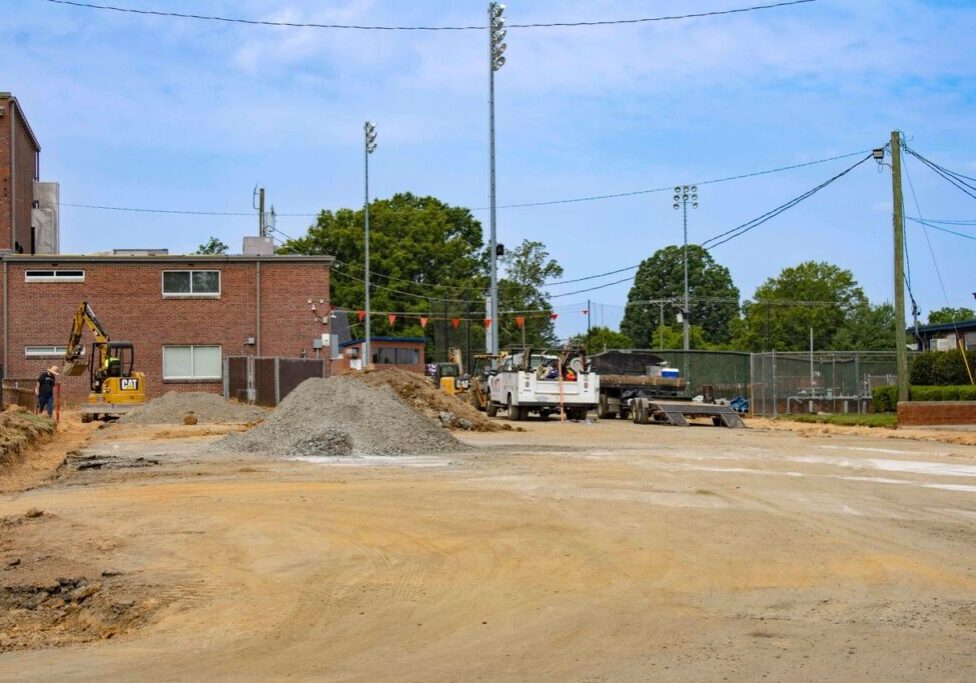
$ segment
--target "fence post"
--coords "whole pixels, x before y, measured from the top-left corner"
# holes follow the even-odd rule
[[[279,405],[281,400],[280,393],[280,357],[274,357],[274,376],[275,398],[275,406]]]
[[[772,363],[772,391],[773,415],[775,418],[778,414],[777,397],[776,359],[776,353],[774,349],[771,353]]]
[[[229,400],[229,357],[224,356],[222,360],[223,372],[223,397],[225,400]]]
[[[858,414],[861,414],[866,411],[866,404],[864,412],[862,411],[862,407],[864,391],[860,380],[860,356],[858,352],[855,352],[854,356],[855,372],[855,391],[857,396]]]
[[[255,371],[255,356],[247,356],[246,369],[246,395],[248,403],[253,404],[256,402]]]

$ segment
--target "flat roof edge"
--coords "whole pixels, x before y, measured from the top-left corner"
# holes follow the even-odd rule
[[[153,263],[194,263],[198,262],[213,263],[298,263],[303,262],[332,264],[336,257],[327,255],[283,255],[261,256],[225,255],[94,255],[72,254],[19,254],[7,253],[0,255],[0,260],[11,262],[32,263],[122,263],[126,262]]]

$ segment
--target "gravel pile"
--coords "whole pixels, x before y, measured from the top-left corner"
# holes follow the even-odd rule
[[[228,402],[219,395],[206,392],[170,392],[126,414],[119,419],[119,423],[148,424],[183,424],[185,417],[192,412],[199,424],[205,424],[235,422],[256,422],[262,420],[267,415],[267,411],[260,407]]]
[[[418,414],[406,404],[387,386],[371,387],[354,375],[308,379],[291,392],[263,423],[245,433],[230,434],[217,444],[222,449],[260,453],[276,456],[414,455],[465,450],[465,446],[435,422]]]

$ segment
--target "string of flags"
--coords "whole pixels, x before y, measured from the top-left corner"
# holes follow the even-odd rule
[[[396,313],[380,311],[373,311],[370,315],[385,315],[388,323],[392,326],[399,320],[417,320],[420,326],[425,329],[430,321],[440,321],[449,320],[453,328],[457,329],[463,320],[477,320],[473,318],[433,316],[408,313]],[[546,311],[528,313],[522,313],[513,317],[516,327],[523,328],[527,318],[536,318],[546,316],[552,321],[557,320],[560,314]],[[366,311],[361,309],[355,312],[360,323],[366,319]],[[486,329],[490,328],[493,320],[489,317],[484,317],[481,321]],[[589,312],[584,309],[583,314]]]

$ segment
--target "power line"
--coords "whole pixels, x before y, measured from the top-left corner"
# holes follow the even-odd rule
[[[80,2],[72,0],[45,0],[50,3],[88,9],[164,17],[272,27],[331,29],[371,31],[456,31],[487,30],[485,25],[434,26],[418,25],[412,26],[293,22],[250,19],[131,8]],[[563,28],[634,24],[693,19],[750,12],[810,3],[817,0],[786,0],[781,2],[733,9],[675,15],[631,19],[513,24],[507,24],[505,28]]]
[[[951,171],[928,159],[906,145],[904,150],[912,155],[932,170],[941,177],[971,198],[976,199],[976,185],[970,183],[976,183],[976,180],[966,175]]]
[[[701,247],[711,250],[746,233],[792,208],[842,177],[872,157],[869,153],[868,155],[841,172],[804,193],[777,207],[743,224],[707,239],[701,243]]]
[[[963,220],[933,219],[925,219],[926,222],[930,224],[934,223],[946,225],[959,225],[963,226],[970,225],[976,226],[976,220],[970,219]],[[910,220],[917,220],[917,218],[905,216]]]
[[[932,222],[912,217],[906,217],[907,219],[924,226],[932,228],[936,230],[968,239],[976,240],[976,236],[959,232],[935,225]]]
[[[81,204],[62,202],[61,206],[80,208],[126,212],[169,214],[215,216],[253,216],[255,212],[223,212],[200,210],[179,210],[101,205]],[[847,158],[867,153],[869,150],[858,151],[817,160],[742,174],[700,181],[693,183],[699,185],[713,184],[743,179],[787,171]],[[582,202],[672,191],[674,186],[668,186],[627,192],[516,204],[500,205],[495,208],[520,208]],[[315,212],[275,213],[280,217],[318,217],[321,211]],[[477,207],[469,210],[478,211],[488,210],[487,207]]]

